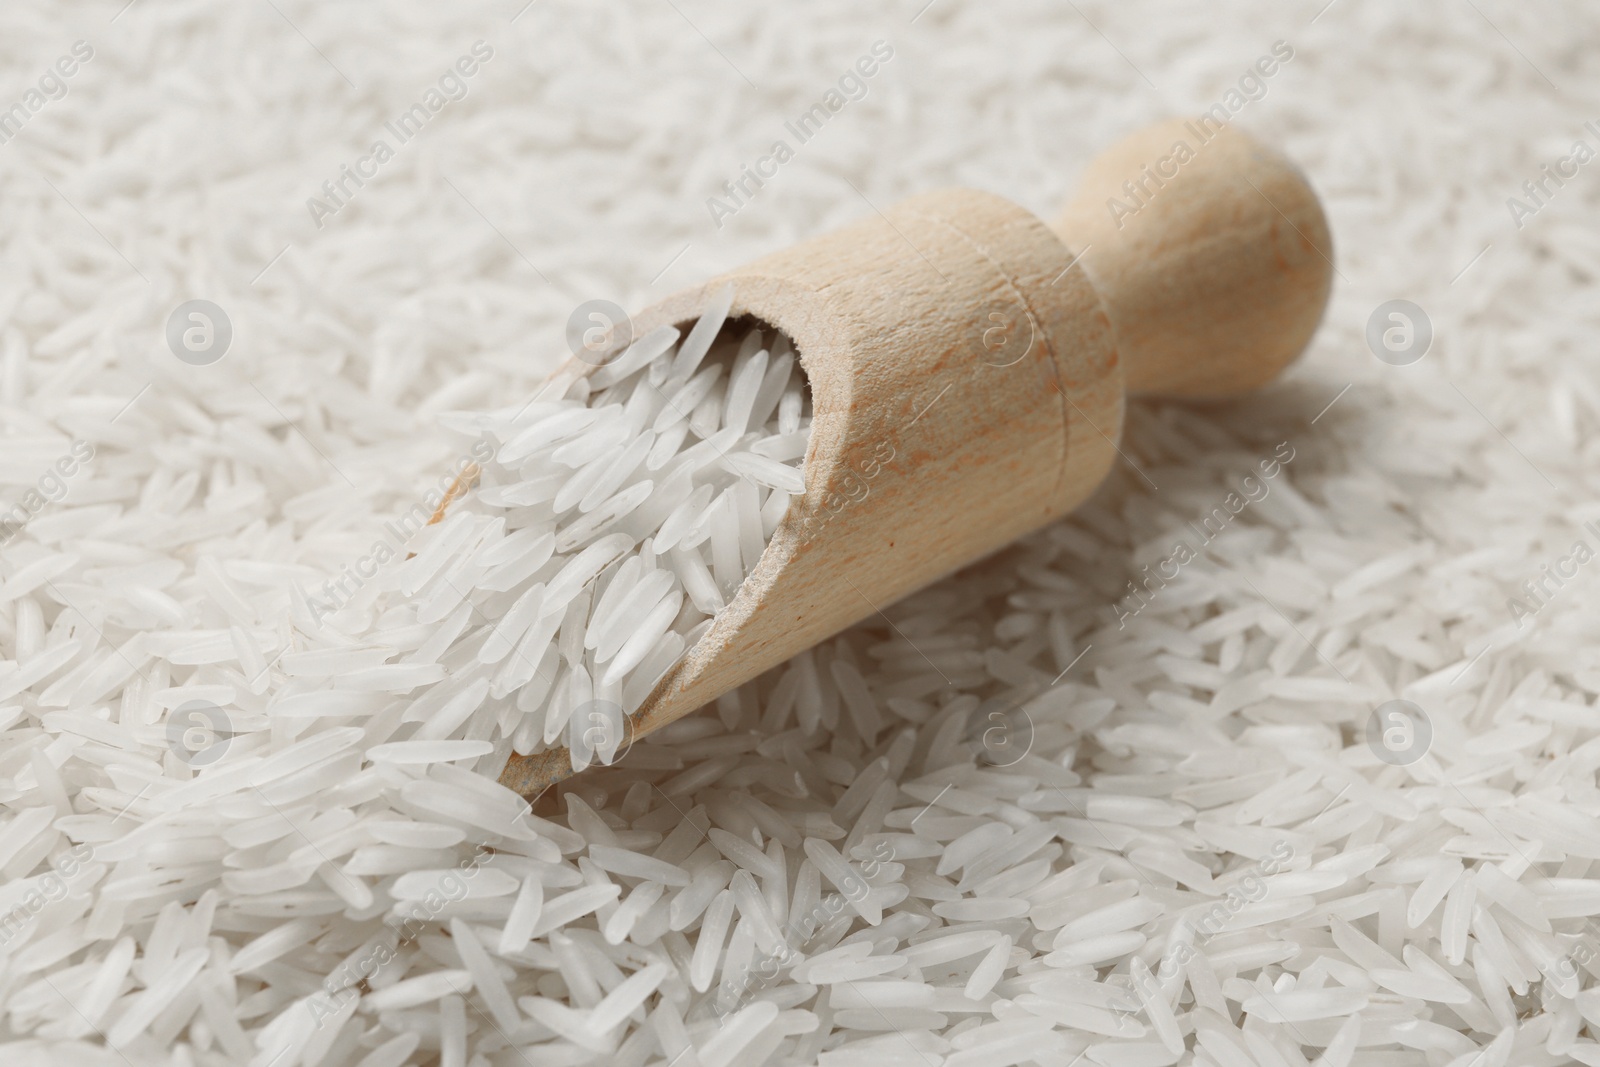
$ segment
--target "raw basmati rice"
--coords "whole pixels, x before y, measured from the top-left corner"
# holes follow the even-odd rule
[[[749,92],[668,4],[559,18],[537,4],[500,32],[484,79],[314,236],[278,234],[323,153],[372,126],[371,101],[416,98],[405,72],[499,16],[403,3],[378,23],[334,5],[66,8],[104,55],[0,151],[9,200],[0,309],[0,505],[9,508],[76,439],[95,455],[0,548],[0,1062],[217,1065],[822,1064],[828,1067],[1534,1065],[1600,1062],[1594,983],[1600,893],[1592,573],[1546,578],[1593,518],[1592,233],[1593,183],[1581,176],[1513,231],[1501,202],[1578,134],[1566,89],[1583,24],[1497,6],[1478,19],[1348,0],[1310,18],[1256,0],[1187,14],[1085,8],[1089,23],[1023,0],[1001,18],[970,4],[876,12],[706,5],[686,13],[759,88]],[[1339,220],[1342,276],[1319,348],[1283,387],[1218,408],[1131,401],[1121,470],[1085,510],[810,651],[551,792],[532,813],[492,781],[507,752],[567,743],[602,764],[623,747],[582,743],[586,700],[635,705],[736,590],[794,493],[810,433],[791,351],[715,305],[673,346],[664,331],[587,382],[539,397],[528,338],[550,338],[577,290],[636,293],[680,249],[663,287],[869,212],[839,177],[885,207],[902,185],[980,184],[1047,210],[1089,152],[1163,106],[1129,64],[1192,112],[1213,102],[1263,26],[1282,26],[1296,57],[1246,119],[1293,144]],[[716,146],[742,143],[838,78],[835,62],[881,31],[897,57],[715,238],[680,221],[723,176]],[[234,317],[236,347],[215,367],[178,366],[161,345],[159,314],[204,288]],[[1407,369],[1372,361],[1360,326],[1397,292],[1423,303],[1439,331],[1434,353]],[[1174,579],[1162,561],[1282,441],[1298,458]],[[1399,696],[1426,709],[1434,735],[1423,760],[1397,765],[1366,734],[1375,704]],[[62,47],[55,6],[9,5],[0,44],[28,64]],[[1505,601],[1542,580],[1537,612],[1514,621]]]

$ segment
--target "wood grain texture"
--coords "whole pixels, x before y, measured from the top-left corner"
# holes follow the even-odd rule
[[[1319,318],[1328,283],[1311,263],[1317,247],[1297,245],[1217,175],[1197,170],[1190,194],[1171,187],[1167,212],[1185,216],[1171,243],[1102,234],[1086,211],[1068,211],[1069,243],[1024,209],[991,194],[957,189],[916,196],[885,213],[780,252],[666,300],[635,317],[635,336],[665,322],[687,328],[722,283],[735,285],[733,311],[782,330],[792,338],[811,390],[814,418],[805,462],[806,493],[793,502],[753,571],[705,635],[659,683],[629,723],[634,739],[675,720],[923,586],[1066,514],[1096,488],[1116,457],[1126,385],[1118,346],[1138,359],[1130,374],[1141,386],[1208,395],[1260,384],[1298,353]],[[1303,217],[1306,196],[1321,222],[1315,196],[1288,164],[1267,166],[1235,148],[1212,153],[1223,170],[1243,164]],[[529,797],[571,773],[567,748],[510,760],[499,781]],[[1209,264],[1255,287],[1276,276],[1290,279],[1258,300],[1220,281],[1168,277]],[[1094,196],[1118,166],[1146,151],[1145,131],[1089,181]],[[1217,338],[1256,321],[1266,322],[1244,347]],[[1154,320],[1114,327],[1108,307]],[[1159,279],[1146,279],[1132,257],[1143,254]],[[1238,306],[1215,306],[1218,285]],[[1085,267],[1115,295],[1105,301]],[[1283,172],[1299,183],[1303,196],[1284,187]]]

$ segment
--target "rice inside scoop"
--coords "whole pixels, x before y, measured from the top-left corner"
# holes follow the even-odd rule
[[[705,313],[685,334],[668,325],[649,331],[597,367],[564,371],[530,401],[495,411],[453,414],[444,422],[468,437],[472,462],[465,466],[409,558],[393,568],[387,604],[398,594],[419,623],[460,632],[438,655],[453,693],[480,692],[498,708],[491,740],[509,739],[511,750],[524,755],[565,744],[575,770],[612,761],[630,738],[626,722],[658,681],[704,633],[756,563],[793,497],[805,491],[801,468],[811,420],[808,391],[792,345],[785,335],[746,320],[728,321],[731,286],[712,295]],[[458,731],[429,713],[418,733],[443,740]]]

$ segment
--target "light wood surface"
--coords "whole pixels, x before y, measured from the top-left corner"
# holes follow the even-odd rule
[[[658,684],[630,723],[634,739],[675,720],[901,598],[1070,511],[1096,488],[1116,458],[1126,379],[1141,387],[1207,395],[1268,381],[1309,339],[1327,294],[1327,265],[1316,248],[1294,246],[1264,197],[1256,210],[1226,177],[1251,177],[1327,244],[1316,196],[1285,160],[1240,135],[1214,142],[1210,170],[1198,170],[1204,150],[1133,223],[1166,225],[1178,240],[1101,235],[1083,202],[1119,179],[1105,161],[1139,157],[1153,131],[1144,131],[1097,161],[1066,222],[1066,240],[1026,210],[992,194],[960,189],[918,195],[884,213],[749,264],[636,315],[635,336],[663,322],[688,327],[720,284],[735,284],[733,315],[749,315],[790,335],[811,388],[814,420],[804,467],[807,490],[791,506],[752,573],[704,636]],[[571,772],[567,749],[511,759],[499,781],[530,797]],[[1248,286],[1276,278],[1272,300],[1237,292],[1228,281],[1164,275],[1230,269]],[[1113,316],[1132,307],[1160,322],[1135,330]],[[1171,340],[1187,326],[1196,342],[1186,347]],[[1136,257],[1147,254],[1155,280],[1145,278]]]

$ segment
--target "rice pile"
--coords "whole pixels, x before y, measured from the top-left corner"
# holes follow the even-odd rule
[[[1197,8],[936,3],[881,15],[830,2],[795,12],[695,5],[483,11],[395,3],[386,18],[283,0],[274,5],[7,8],[0,40],[18,99],[82,36],[95,50],[0,155],[0,744],[0,1063],[17,1064],[515,1064],[1145,1067],[1525,1067],[1600,1062],[1600,661],[1595,652],[1595,302],[1594,177],[1588,167],[1515,227],[1504,202],[1587,134],[1571,100],[1594,28],[1492,3],[1471,14],[1355,0]],[[671,517],[554,506],[512,441],[596,400],[646,404],[642,383],[538,393],[573,305],[606,292],[632,306],[870,210],[912,190],[972,183],[1050,213],[1089,152],[1145,120],[1209,107],[1280,36],[1296,53],[1246,118],[1305,164],[1328,203],[1341,251],[1336,302],[1309,358],[1260,398],[1208,408],[1135,401],[1113,479],[1080,513],[873,618],[627,750],[602,729],[588,769],[528,808],[491,780],[509,747],[565,743],[581,696],[624,705],[716,602],[679,572],[674,554],[696,550],[724,601],[747,556],[716,558],[717,499],[776,471],[713,457],[710,534],[698,513],[649,561]],[[591,616],[627,566],[683,591],[676,614],[627,671],[556,626],[548,687],[479,652],[541,573],[440,584],[492,530],[508,565],[549,534],[551,563],[583,556],[572,523],[633,542],[588,594]],[[495,49],[469,88],[318,231],[304,202],[481,37]],[[881,36],[896,58],[719,231],[701,206]],[[1434,317],[1434,350],[1406,368],[1378,363],[1362,338],[1372,308],[1402,296]],[[161,333],[172,308],[203,296],[233,317],[233,350],[211,367],[177,362]],[[631,476],[682,502],[656,475],[724,431],[695,405],[666,464]],[[707,357],[725,391],[751,323],[732,323]],[[783,400],[745,431],[784,440]]]
[[[607,946],[620,945],[641,920],[658,957],[669,906],[694,921],[729,880],[721,862],[691,863],[682,831],[671,849],[648,848],[572,811],[566,828],[533,817],[519,798],[492,782],[511,752],[537,752],[564,738],[574,770],[611,762],[632,741],[627,718],[736,591],[804,481],[797,466],[809,438],[809,398],[787,337],[725,322],[735,294],[724,285],[686,335],[667,325],[561,371],[530,401],[495,411],[446,414],[440,421],[467,441],[454,480],[387,524],[370,551],[313,592],[289,589],[290,646],[254,629],[246,592],[213,560],[205,575],[238,612],[225,630],[176,629],[182,606],[131,573],[111,588],[76,590],[98,619],[46,608],[39,593],[81,557],[42,549],[36,522],[4,593],[13,610],[15,655],[3,682],[21,750],[40,728],[81,748],[121,753],[107,770],[140,788],[112,814],[77,809],[45,750],[32,754],[12,800],[43,787],[64,806],[18,804],[0,852],[25,877],[8,885],[0,937],[19,979],[51,967],[8,1002],[17,1028],[57,1037],[99,1036],[115,1050],[155,1051],[198,1026],[202,1051],[237,1061],[339,1063],[373,1047],[373,1063],[404,1061],[424,1041],[448,1063],[483,1054],[557,1038],[567,1047],[611,1051],[617,1030],[667,976],[660,957],[593,1017],[572,1015],[574,994],[619,973],[558,929],[597,914]],[[558,986],[521,985],[489,955],[527,969],[562,972]],[[487,1030],[445,1019],[492,1004]],[[429,937],[460,948],[455,958],[420,951]],[[585,847],[585,864],[562,864],[562,846]],[[104,519],[104,510],[65,508],[76,522]],[[389,1016],[381,1032],[350,1020],[359,1017]],[[89,948],[89,958],[68,968],[53,967]],[[692,895],[663,895],[700,877]]]

